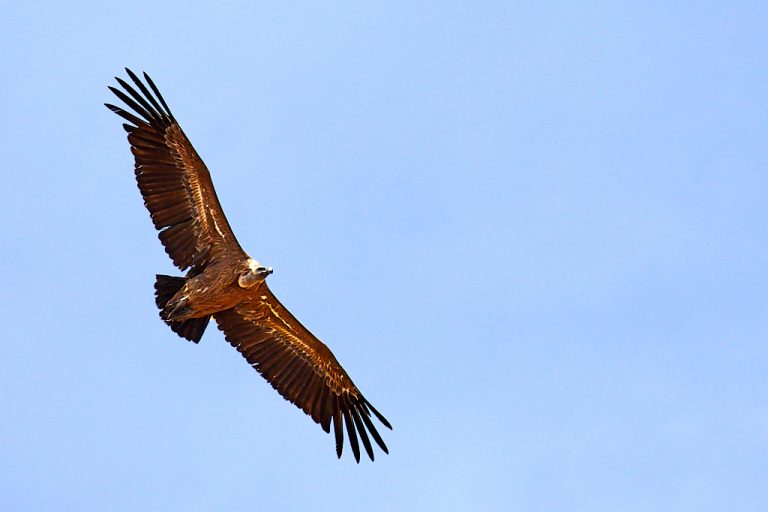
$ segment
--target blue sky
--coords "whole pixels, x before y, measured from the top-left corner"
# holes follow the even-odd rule
[[[555,2],[291,3],[221,2],[215,8],[193,3],[23,3],[6,6],[1,27],[0,158],[3,180],[0,382],[0,510],[520,510],[657,511],[760,510],[768,507],[768,257],[768,8],[764,2]],[[150,72],[213,175],[220,199],[243,247],[274,270],[269,285],[298,318],[329,345],[364,393],[395,425],[385,436],[392,454],[356,464],[348,453],[337,461],[330,436],[278,396],[212,328],[197,347],[176,337],[157,317],[152,288],[155,273],[177,274],[160,246],[133,179],[131,158],[119,119],[101,105],[113,99],[106,88],[125,66]]]

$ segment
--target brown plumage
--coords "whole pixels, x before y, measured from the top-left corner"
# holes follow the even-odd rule
[[[371,437],[386,454],[388,449],[374,426],[371,414],[390,430],[392,426],[363,396],[328,348],[298,321],[272,294],[264,279],[273,271],[253,259],[240,247],[222,210],[207,168],[185,135],[151,78],[144,72],[146,84],[130,70],[125,69],[136,88],[116,77],[122,89],[108,87],[132,112],[110,104],[105,106],[129,122],[124,125],[134,158],[137,183],[160,239],[173,263],[182,270],[189,269],[185,277],[157,276],[155,294],[161,317],[177,335],[198,343],[213,316],[229,343],[285,398],[300,408],[328,433],[333,423],[337,455],[341,457],[345,429],[356,460],[360,458],[359,439],[370,458],[374,459]]]

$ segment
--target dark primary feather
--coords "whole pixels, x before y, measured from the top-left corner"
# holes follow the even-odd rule
[[[227,221],[217,197],[207,168],[181,129],[156,86],[145,72],[144,76],[149,88],[131,70],[125,69],[136,87],[119,78],[115,78],[122,89],[108,87],[131,111],[106,103],[110,109],[129,123],[124,124],[135,160],[135,171],[137,182],[156,229],[160,230],[159,237],[174,264],[183,270],[192,266],[203,268],[215,258],[233,254],[244,255]]]
[[[337,455],[341,457],[345,428],[356,461],[360,459],[359,440],[372,461],[374,457],[370,436],[386,454],[388,449],[370,418],[371,412],[384,425],[391,430],[391,425],[363,396],[325,344],[312,335],[274,296],[265,283],[258,287],[257,297],[233,308],[214,315],[219,326],[226,338],[246,359],[282,396],[296,405],[329,432],[331,423],[334,427]]]

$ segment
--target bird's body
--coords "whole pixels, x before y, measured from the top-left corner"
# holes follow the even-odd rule
[[[300,408],[328,433],[333,423],[337,454],[341,455],[345,428],[355,457],[359,461],[358,436],[370,458],[374,458],[369,434],[384,452],[389,452],[371,420],[372,415],[390,429],[389,423],[363,396],[328,348],[308,330],[274,297],[265,280],[272,270],[252,258],[240,247],[222,210],[207,168],[181,129],[155,85],[145,72],[145,83],[129,70],[125,70],[139,91],[117,77],[123,90],[109,87],[133,112],[108,104],[108,108],[129,122],[124,125],[135,160],[135,172],[139,188],[164,247],[176,266],[189,272],[183,277],[157,275],[155,295],[161,318],[180,336],[198,343],[212,317],[227,339],[280,394]]]
[[[213,262],[197,275],[188,275],[186,281],[182,287],[168,302],[164,308],[164,319],[173,322],[181,322],[194,318],[206,317],[235,306],[257,293],[267,274],[267,270],[259,272],[254,266],[252,258],[234,259]]]

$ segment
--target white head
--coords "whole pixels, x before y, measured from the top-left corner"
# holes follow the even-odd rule
[[[247,264],[249,270],[238,277],[238,283],[241,288],[249,288],[264,280],[269,275],[273,272],[272,268],[261,265],[258,261],[248,257]]]

